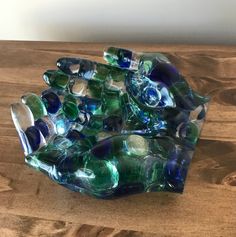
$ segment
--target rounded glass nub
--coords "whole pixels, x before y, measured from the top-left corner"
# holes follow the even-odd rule
[[[80,61],[82,61],[78,58],[70,58],[64,57],[66,58],[61,58],[57,60],[57,67],[63,72],[67,74],[72,76],[76,76],[78,74],[80,67]]]
[[[80,67],[78,73],[78,77],[80,77],[86,80],[94,79],[93,78],[94,74],[96,70],[97,63],[89,60],[83,59],[81,59],[80,62]]]
[[[12,119],[17,131],[21,131],[20,130],[24,131],[29,127],[34,125],[34,118],[32,113],[29,107],[26,105],[22,103],[16,103],[11,105],[11,113]]]
[[[27,93],[21,97],[22,103],[23,103],[28,106],[32,113],[34,118],[34,120],[36,120],[42,117],[47,115],[47,111],[45,106],[43,102],[40,97],[33,93]]]
[[[49,133],[46,128],[42,122],[39,124],[37,124],[41,126],[35,126],[34,117],[34,116],[31,109],[28,105],[21,103],[16,103],[11,105],[11,114],[12,118],[20,139],[24,152],[25,155],[27,155],[38,149],[46,144],[46,141],[42,133],[43,132],[46,134],[47,131]]]
[[[68,75],[63,72],[59,70],[48,70],[43,74],[43,78],[46,84],[55,89],[62,90],[66,89],[70,79]]]
[[[61,102],[59,96],[54,92],[50,90],[47,90],[43,92],[41,97],[44,104],[46,108],[48,113],[54,114],[57,113],[61,106]]]

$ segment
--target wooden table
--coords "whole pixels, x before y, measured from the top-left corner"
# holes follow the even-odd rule
[[[165,52],[172,61],[189,80],[192,86],[198,91],[212,96],[209,111],[189,170],[184,195],[165,193],[149,193],[130,196],[114,200],[98,200],[68,190],[54,183],[41,173],[35,171],[24,164],[23,155],[16,132],[11,120],[9,108],[10,104],[19,100],[20,96],[26,92],[30,91],[38,93],[46,88],[41,75],[47,69],[53,69],[57,58],[64,56],[77,56],[102,61],[102,51],[106,44],[65,43],[44,42],[24,42],[0,41],[0,190],[0,236],[80,236],[133,236],[137,237],[142,236],[150,237],[155,236],[236,236],[236,91],[236,47],[214,46],[168,45],[120,44],[116,46],[131,48],[140,51],[156,51]]]

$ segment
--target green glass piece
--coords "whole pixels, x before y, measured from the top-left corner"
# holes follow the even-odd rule
[[[104,192],[108,192],[113,189],[117,187],[119,180],[119,173],[115,165],[111,161],[105,160],[101,160],[95,159],[88,157],[84,165],[84,172],[88,173],[87,185],[89,189],[93,190],[93,194],[98,194]]]
[[[114,66],[110,72],[110,76],[113,81],[118,82],[124,82],[127,74],[128,72],[127,70],[121,69],[115,67]]]
[[[121,69],[117,67],[113,67],[109,65],[98,63],[96,65],[96,71],[93,76],[93,79],[96,80],[104,81],[109,80],[120,81],[124,81],[125,79],[125,77],[128,71],[126,70]]]
[[[40,97],[35,94],[31,93],[25,94],[27,95],[22,96],[22,102],[27,105],[30,109],[33,115],[34,119],[35,120],[36,120],[42,117],[47,115],[47,111],[45,106]]]
[[[197,126],[194,122],[189,122],[191,123],[188,123],[186,130],[186,135],[185,139],[187,139],[189,141],[193,144],[195,144],[197,141],[199,134],[199,130]]]
[[[117,66],[119,66],[118,61],[118,56],[119,48],[113,47],[108,47],[108,48],[104,50],[104,59],[111,65],[119,67]]]
[[[85,126],[84,127],[81,132],[82,133],[87,136],[90,136],[97,135],[97,133],[103,130],[103,116],[94,114],[95,115],[92,115],[87,125]]]
[[[70,101],[66,101],[63,103],[63,107],[62,108],[65,115],[68,119],[73,121],[78,117],[79,111],[78,106],[74,103]]]
[[[159,157],[151,156],[147,156],[145,159],[143,164],[142,165],[142,170],[143,178],[145,185],[145,190],[148,191],[161,191],[164,189],[165,185],[164,171],[165,163]]]
[[[58,164],[60,161],[65,155],[65,150],[61,149],[54,148],[53,146],[49,146],[49,147],[39,150],[37,157],[38,161],[43,162],[45,164],[52,166]]]
[[[65,89],[67,87],[69,80],[69,76],[62,72],[63,71],[57,70],[49,70],[44,73],[43,78],[46,83],[47,84],[53,88],[60,89]]]
[[[127,185],[134,184],[140,182],[142,182],[142,168],[143,156],[139,156],[142,152],[143,154],[147,153],[142,151],[141,152],[137,151],[134,151],[134,147],[129,140],[129,136],[114,136],[112,139],[112,149],[111,153],[112,155],[112,159],[116,158],[118,162],[117,163],[117,168],[119,172],[120,176],[120,179],[119,184],[122,185]],[[129,144],[127,147],[127,143]],[[136,155],[138,152],[138,156]]]
[[[88,92],[91,97],[96,98],[101,98],[101,95],[103,87],[103,83],[101,81],[95,80],[89,80],[88,83]]]
[[[200,105],[204,105],[204,104],[209,102],[210,98],[209,96],[202,96],[197,93],[198,92],[192,91],[194,103],[195,103],[195,107],[199,106]]]
[[[119,159],[119,163],[117,164],[117,168],[119,172],[120,176],[120,185],[127,185],[134,184],[140,182],[142,183],[142,161],[137,158],[133,157],[120,156]]]
[[[103,64],[97,63],[96,66],[96,72],[93,77],[93,79],[98,80],[104,81],[109,77],[110,71],[110,66],[109,66],[105,64]]]
[[[39,170],[43,164],[49,166],[51,166],[57,163],[56,161],[58,161],[64,154],[65,153],[61,150],[57,149],[50,145],[49,145],[39,149],[39,150],[35,152],[30,154],[31,155],[26,156],[26,160],[27,164]]]
[[[160,140],[160,145],[159,142],[159,138],[151,147],[149,143],[153,142],[153,139],[148,139],[144,137],[137,135],[125,135],[113,137],[112,142],[112,154],[110,159],[114,160],[114,156],[117,160],[117,168],[119,172],[120,176],[119,185],[123,186],[130,187],[134,185],[143,186],[147,192],[151,190],[155,191],[164,189],[164,166],[166,162],[167,156],[163,159],[162,157],[157,155],[160,150],[165,149],[171,148],[171,145],[168,140],[164,139],[164,141]],[[156,154],[152,154],[153,151]],[[152,150],[155,148],[157,150]],[[173,152],[172,150],[169,152]]]
[[[95,80],[99,81],[104,82],[108,80],[120,81],[124,81],[125,79],[125,77],[128,71],[126,70],[121,69],[117,67],[115,67],[108,65],[100,63],[98,63],[88,60],[81,60],[81,67],[79,73],[79,77],[80,77],[87,80]]]
[[[64,101],[69,102],[76,104],[77,104],[77,99],[74,95],[70,94],[68,94],[64,97]]]
[[[142,67],[143,73],[145,73],[146,76],[151,70],[153,66],[153,62],[150,60],[151,61],[147,60],[142,62]]]
[[[117,89],[109,88],[105,86],[102,93],[102,111],[103,111],[105,115],[119,115],[121,112],[121,106],[120,95],[120,91]]]
[[[48,145],[48,146],[43,147],[36,152],[33,153],[25,157],[25,162],[30,166],[42,172],[47,175],[51,178],[59,183],[60,183],[60,175],[57,170],[57,167],[61,160],[65,159],[65,150],[58,149],[52,145]]]

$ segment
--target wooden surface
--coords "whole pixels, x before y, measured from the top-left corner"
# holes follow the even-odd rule
[[[55,68],[56,59],[62,56],[74,56],[79,55],[86,58],[101,61],[103,48],[111,44],[95,44],[32,42],[13,42],[1,41],[0,46],[0,166],[0,236],[80,236],[132,236],[138,237],[165,236],[236,236],[236,73],[236,47],[213,46],[157,45],[142,45],[124,44],[116,46],[128,47],[140,51],[158,51],[167,53],[172,61],[189,80],[192,86],[201,93],[211,95],[212,99],[206,121],[204,125],[188,175],[185,190],[183,195],[167,193],[150,193],[135,195],[114,200],[98,200],[68,190],[54,183],[42,174],[28,167],[24,163],[22,150],[10,117],[9,107],[11,103],[18,101],[21,95],[29,91],[37,93],[46,88],[41,76],[45,70]]]

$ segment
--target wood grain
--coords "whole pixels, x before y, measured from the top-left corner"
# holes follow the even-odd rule
[[[46,88],[41,76],[45,70],[54,68],[57,57],[78,55],[95,60],[102,61],[102,49],[111,44],[93,44],[42,42],[20,42],[0,41],[0,47],[0,190],[0,236],[148,236],[236,236],[236,105],[236,47],[215,46],[119,44],[118,46],[131,48],[140,51],[154,51],[165,52],[173,62],[187,78],[190,84],[199,92],[210,95],[212,98],[206,120],[189,171],[184,194],[182,195],[167,193],[149,193],[130,196],[115,200],[98,200],[72,192],[60,186],[55,184],[42,174],[31,169],[25,165],[18,139],[10,117],[9,107],[11,103],[18,101],[22,94],[29,91],[37,93]]]
[[[84,224],[75,224],[71,222],[50,220],[40,218],[9,214],[0,214],[1,232],[1,237],[7,237],[26,236],[28,237],[33,236],[39,236],[62,237],[60,236],[69,237],[84,237],[88,236],[93,237],[107,237],[111,236],[120,237],[157,237],[157,234],[151,233],[146,233],[129,230],[120,230],[108,227],[95,226]]]

